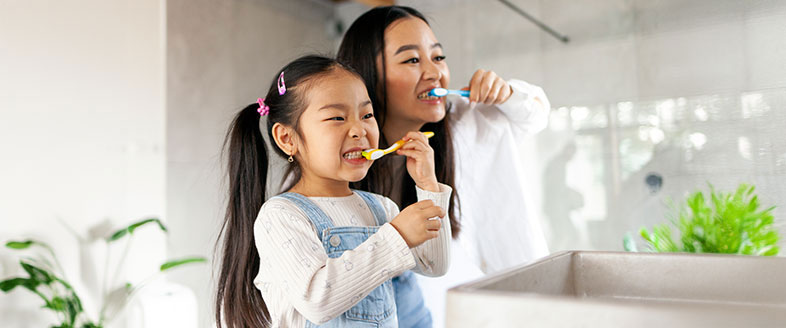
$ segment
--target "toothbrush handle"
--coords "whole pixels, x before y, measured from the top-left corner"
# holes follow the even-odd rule
[[[387,154],[391,153],[397,150],[403,146],[408,141],[400,140],[396,142],[395,142],[392,146],[385,150],[384,153]],[[432,138],[430,137],[434,136],[434,132],[428,131],[424,132],[421,132],[428,138]]]
[[[455,94],[464,97],[469,97],[470,93],[470,91],[468,90],[448,90],[449,95],[450,94]]]

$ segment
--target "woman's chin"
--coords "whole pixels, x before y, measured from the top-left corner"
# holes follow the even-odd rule
[[[445,117],[445,112],[444,107],[443,109],[437,110],[427,113],[426,114],[428,115],[424,115],[423,120],[427,123],[435,123],[440,121],[444,119]]]

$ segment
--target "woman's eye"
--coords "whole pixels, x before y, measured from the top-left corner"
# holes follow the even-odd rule
[[[409,59],[403,62],[406,63],[419,63],[419,59],[417,58],[413,58]]]
[[[442,55],[444,56],[437,56],[433,59],[436,61],[444,61],[446,58],[446,56]]]
[[[342,117],[332,117],[327,120],[334,121],[342,121],[345,119]]]
[[[371,113],[369,113],[365,115],[364,114],[363,119],[369,119],[375,116]]]

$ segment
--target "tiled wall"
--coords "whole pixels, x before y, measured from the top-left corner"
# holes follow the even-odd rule
[[[550,128],[522,145],[532,188],[531,201],[541,208],[540,218],[547,227],[552,250],[575,248],[620,250],[624,233],[665,220],[667,198],[680,199],[684,194],[711,183],[719,189],[732,189],[740,182],[755,183],[763,202],[782,206],[775,211],[777,220],[786,220],[786,184],[783,180],[785,151],[779,133],[786,126],[784,94],[786,78],[786,1],[698,0],[615,0],[580,2],[565,0],[513,0],[517,5],[571,39],[565,45],[495,0],[447,0],[443,1],[399,1],[425,12],[444,49],[451,69],[451,87],[463,87],[476,68],[490,69],[507,78],[519,78],[543,86],[554,108]],[[643,181],[651,170],[663,176],[663,189],[651,195]],[[702,150],[688,147],[690,140],[704,142]]]

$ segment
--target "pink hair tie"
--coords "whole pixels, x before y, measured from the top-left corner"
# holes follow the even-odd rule
[[[284,95],[286,91],[286,87],[284,81],[284,72],[282,71],[278,79],[277,84],[279,95]]]
[[[268,115],[270,110],[268,106],[264,103],[264,99],[259,97],[257,101],[260,107],[257,109],[258,113],[262,116]]]

